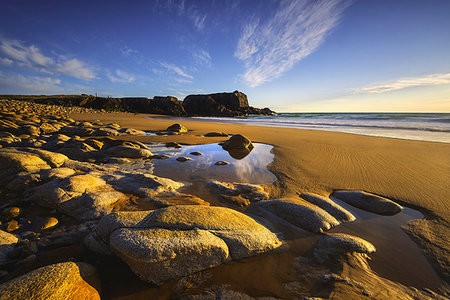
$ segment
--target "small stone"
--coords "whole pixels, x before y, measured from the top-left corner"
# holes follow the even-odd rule
[[[20,236],[27,239],[32,238],[36,236],[36,233],[32,231],[25,231],[19,235],[22,235]]]
[[[168,147],[178,148],[176,149],[181,148],[182,148],[182,145],[178,144],[180,143],[173,142],[169,142],[168,144],[167,142],[165,146]]]
[[[228,165],[230,163],[226,161],[219,161],[214,164],[220,166],[224,165]]]
[[[5,224],[5,228],[7,232],[11,232],[16,230],[20,228],[20,227],[17,221],[16,220],[12,220],[10,221]]]
[[[156,159],[167,159],[171,157],[169,155],[157,154],[158,155],[154,155],[153,158]]]
[[[191,160],[191,158],[182,156],[175,159],[180,162],[185,162]]]
[[[39,230],[45,230],[50,229],[54,227],[58,224],[58,219],[57,219],[53,217],[47,217],[47,218],[43,220],[42,224],[40,225]]]
[[[194,151],[195,152],[191,152],[190,154],[195,156],[199,156],[204,155],[200,152]]]
[[[15,218],[19,216],[21,212],[21,209],[17,207],[11,207],[7,208],[2,211],[2,215],[9,219]]]
[[[182,125],[178,123],[172,125],[167,128],[167,131],[171,132],[182,133],[186,133],[188,131],[187,128]]]

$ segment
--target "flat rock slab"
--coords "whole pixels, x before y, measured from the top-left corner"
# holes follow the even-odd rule
[[[98,290],[100,290],[100,281],[94,268],[90,265],[83,263],[65,262],[42,267],[33,271],[20,276],[0,285],[0,299],[54,299],[101,299]]]
[[[325,210],[331,215],[341,222],[353,222],[356,218],[351,213],[327,197],[315,194],[309,193],[301,193],[300,197],[313,204]]]
[[[278,199],[276,200],[269,200],[257,202],[256,205],[260,208],[283,219],[292,224],[306,230],[317,233],[325,231],[341,223],[324,210],[314,205],[311,205],[306,202],[294,199]]]
[[[248,216],[228,208],[203,206],[179,205],[151,211],[125,212],[116,212],[102,218],[98,226],[98,237],[110,245],[111,249],[128,264],[133,271],[143,280],[159,284],[164,281],[188,275],[195,272],[216,266],[234,259],[239,259],[259,254],[281,246],[277,236]]]
[[[380,196],[362,191],[351,191],[343,190],[341,191],[336,191],[332,193],[332,196],[349,204],[355,207],[374,213],[382,215],[393,215],[398,213],[404,208],[391,200]]]
[[[208,181],[208,187],[216,192],[226,200],[234,202],[232,199],[247,199],[246,203],[254,202],[269,199],[269,193],[265,191],[264,187],[262,185],[242,183],[237,183],[223,182],[215,180]],[[241,200],[237,202],[242,202]]]

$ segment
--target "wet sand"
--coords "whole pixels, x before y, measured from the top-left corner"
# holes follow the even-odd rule
[[[420,244],[428,250],[428,261],[423,257],[411,266],[399,271],[398,266],[411,264],[411,255],[406,255],[405,260],[397,265],[389,264],[389,247],[398,247],[382,236],[390,233],[380,229],[383,225],[392,223],[398,227],[398,232],[393,232],[392,236],[401,236],[397,243],[404,245],[410,243],[413,259],[423,251],[400,229],[400,225],[419,216],[415,213],[408,218],[407,213],[385,222],[380,217],[374,218],[366,214],[360,222],[367,229],[358,229],[358,222],[336,228],[334,232],[342,232],[354,234],[363,238],[379,235],[378,242],[372,241],[379,250],[370,265],[379,275],[407,285],[436,288],[439,282],[438,272],[444,281],[448,273],[449,231],[450,210],[448,206],[450,175],[450,144],[364,136],[333,132],[280,128],[275,128],[193,121],[180,122],[190,130],[186,135],[132,137],[144,143],[161,142],[177,142],[190,145],[211,143],[226,140],[228,137],[202,137],[208,132],[214,131],[232,134],[241,133],[255,142],[273,145],[274,161],[269,165],[269,169],[278,179],[272,195],[292,195],[296,192],[311,192],[327,195],[336,189],[348,189],[363,190],[388,197],[408,207],[418,209],[426,218],[418,227],[419,235],[415,234]],[[100,120],[105,123],[114,122],[122,126],[148,131],[165,130],[169,125],[178,122],[171,118],[147,119],[146,115],[122,113],[99,113],[95,114],[72,114],[71,117],[77,120]],[[239,274],[251,270],[257,265],[247,264],[245,270],[238,267],[222,266],[213,271],[211,278],[224,278],[227,273]],[[426,282],[408,274],[422,271],[429,278]],[[284,257],[280,261],[291,261],[293,257]],[[274,256],[265,262],[278,261]],[[397,252],[391,254],[395,258],[402,254]],[[432,224],[437,224],[441,230],[436,230]],[[281,289],[277,296],[283,297]],[[288,268],[284,266],[284,271],[289,272]]]

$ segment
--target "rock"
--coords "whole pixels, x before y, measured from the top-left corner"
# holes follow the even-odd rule
[[[182,156],[175,159],[180,162],[185,162],[191,160],[191,158]]]
[[[200,152],[194,151],[195,152],[191,152],[190,154],[195,156],[199,156],[204,155]]]
[[[233,135],[230,139],[226,141],[222,144],[222,148],[226,150],[237,149],[253,149],[254,147],[251,141],[243,135],[237,134],[238,135]]]
[[[126,146],[116,146],[110,148],[106,150],[106,153],[111,156],[127,158],[145,158],[152,157],[153,155],[149,150],[145,149],[137,148]]]
[[[95,238],[95,234],[91,231],[84,239],[84,245],[91,251],[98,254],[105,255],[112,255],[112,253],[109,248],[109,246],[100,240],[99,240]]]
[[[118,212],[108,215],[101,219],[98,226],[98,234],[104,241],[109,242],[111,249],[128,264],[133,271],[143,280],[157,284],[222,264],[232,259],[238,259],[262,253],[278,247],[281,243],[274,234],[248,216],[228,208],[203,206],[179,205],[152,211],[126,212]]]
[[[39,230],[45,230],[50,229],[54,227],[58,224],[59,220],[54,217],[46,217],[41,223],[39,227]]]
[[[38,187],[28,199],[37,201],[40,205],[57,209],[62,212],[77,218],[88,219],[94,219],[111,212],[113,204],[119,200],[128,198],[123,194],[115,190],[102,179],[90,174],[83,174],[79,175],[74,175],[61,179],[56,179],[49,182]]]
[[[175,142],[169,142],[168,144],[167,142],[165,146],[168,147],[178,148],[182,148],[182,145],[179,144]]]
[[[324,262],[329,258],[334,257],[347,252],[355,252],[367,254],[372,253],[376,251],[375,247],[370,243],[360,238],[346,234],[336,233],[331,234],[323,234],[317,243],[314,249],[314,255],[316,259],[320,262]]]
[[[301,193],[300,197],[313,204],[325,210],[331,215],[341,222],[353,222],[356,218],[352,214],[345,209],[328,198],[320,195],[309,193]]]
[[[35,242],[30,242],[25,240],[17,243],[17,247],[9,254],[10,258],[17,259],[22,259],[26,258],[31,255],[36,254],[38,250],[37,246]]]
[[[12,220],[8,222],[5,225],[5,229],[7,232],[11,232],[16,230],[20,228],[20,227],[19,223],[15,220]]]
[[[175,205],[203,205],[210,206],[209,202],[205,201],[202,199],[196,196],[190,194],[186,194],[175,192],[172,193],[166,194],[162,194],[157,196],[157,201],[160,201],[160,204],[164,203],[165,204],[158,208]]]
[[[219,194],[221,196],[227,200],[235,201],[244,203],[238,198],[234,199],[235,198],[223,197],[228,196],[232,197],[239,196],[248,200],[251,202],[265,200],[269,199],[269,194],[265,191],[263,186],[254,184],[237,183],[219,182],[221,181],[212,180],[208,182],[208,187],[216,190]]]
[[[187,128],[182,125],[178,123],[177,123],[168,127],[166,130],[170,132],[182,133],[186,133],[188,132]]]
[[[219,161],[214,164],[220,166],[224,165],[228,165],[230,163],[226,161]]]
[[[21,209],[17,207],[8,207],[10,208],[6,208],[2,211],[2,215],[7,219],[11,219],[15,218],[19,216],[21,212]]]
[[[37,155],[42,159],[48,163],[51,167],[57,167],[55,168],[62,166],[67,159],[68,161],[68,157],[62,154],[48,151],[39,149],[27,148],[26,151],[29,152],[33,153]]]
[[[315,233],[322,232],[340,224],[335,218],[319,207],[311,205],[306,202],[294,199],[285,199],[281,200],[273,200],[261,201],[257,203],[258,207],[259,207],[281,218],[294,225]]]
[[[131,128],[123,128],[118,131],[121,133],[127,135],[145,135],[145,131],[133,129]]]
[[[225,195],[221,194],[220,197],[230,203],[235,204],[241,207],[247,206],[251,204],[250,200],[245,198],[240,195],[235,196]]]
[[[14,148],[0,148],[0,171],[8,173],[16,173],[19,171],[36,172],[42,169],[50,169],[50,166],[42,159],[36,155],[31,154],[27,152],[21,151]]]
[[[402,207],[396,203],[386,198],[373,194],[361,191],[347,191],[344,190],[340,191],[336,191],[332,193],[332,196],[337,198],[351,205],[364,210],[378,214],[383,215],[393,215],[399,213],[402,209]]]
[[[230,136],[226,133],[220,132],[211,132],[207,133],[203,136],[208,137],[226,137]]]
[[[174,181],[170,179],[160,177],[149,174],[133,174],[121,172],[116,172],[107,176],[103,176],[114,189],[128,194],[132,194],[142,198],[149,198],[154,197],[159,194],[166,192],[173,192],[180,188],[184,185],[183,183]]]
[[[90,135],[99,136],[119,136],[120,134],[120,133],[117,129],[113,128],[103,127],[102,128],[98,128]]]
[[[13,279],[0,285],[0,291],[1,299],[100,299],[99,291],[100,289],[100,281],[94,268],[90,265],[83,263],[66,262],[45,266]]]
[[[167,159],[171,157],[169,155],[157,154],[158,155],[154,155],[153,158],[156,159]]]
[[[8,259],[10,254],[14,251],[16,245],[19,240],[15,235],[9,233],[2,230],[0,230],[0,265],[4,265],[4,264],[8,263]]]

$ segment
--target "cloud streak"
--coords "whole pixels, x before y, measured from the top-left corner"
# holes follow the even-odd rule
[[[450,73],[446,73],[442,74],[433,74],[421,77],[416,77],[404,78],[400,79],[390,82],[382,84],[366,87],[351,90],[353,94],[377,94],[382,93],[418,86],[429,86],[446,84],[450,84]]]
[[[117,69],[112,75],[112,73],[108,71],[107,74],[108,79],[112,82],[129,83],[135,81],[135,77],[132,75],[124,71],[120,70]]]
[[[64,91],[60,84],[61,84],[61,80],[48,77],[30,76],[16,75],[18,76],[6,76],[0,73],[0,89],[5,93],[32,93],[36,94],[41,93],[60,93]]]
[[[162,66],[168,70],[182,77],[186,80],[193,80],[193,76],[190,75],[186,73],[180,68],[172,64],[162,62],[161,65]]]
[[[301,1],[280,1],[279,8],[271,18],[265,22],[255,19],[244,26],[234,55],[244,62],[246,70],[242,77],[245,83],[252,87],[258,86],[279,77],[296,63],[315,51],[336,26],[341,18],[343,10],[348,6],[349,2],[341,0],[327,0],[319,1],[309,0]]]
[[[38,71],[52,74],[57,73],[85,80],[94,79],[96,76],[93,70],[81,61],[75,58],[70,59],[63,56],[49,57],[43,54],[39,48],[33,45],[27,46],[20,41],[4,39],[0,41],[0,51],[8,57],[1,59],[4,63],[6,58],[11,64],[15,62],[18,66],[31,68]]]

